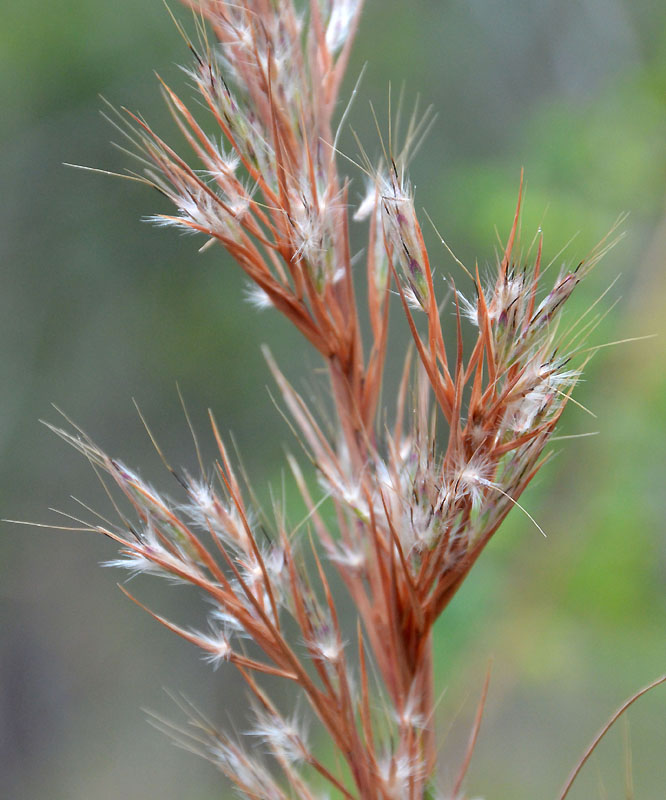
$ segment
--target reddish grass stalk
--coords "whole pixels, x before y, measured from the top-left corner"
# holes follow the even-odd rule
[[[572,271],[565,266],[551,286],[543,288],[540,239],[533,264],[518,241],[523,180],[506,246],[487,282],[467,271],[475,299],[469,300],[452,285],[456,321],[455,342],[450,342],[406,171],[409,150],[423,133],[424,121],[412,118],[402,151],[389,150],[377,168],[365,159],[370,188],[354,219],[370,218],[365,273],[369,331],[357,302],[349,239],[349,179],[339,174],[332,119],[362,4],[360,0],[312,0],[302,14],[291,0],[190,0],[199,15],[195,39],[182,32],[194,59],[190,75],[215,130],[212,136],[175,91],[160,79],[165,99],[197,165],[178,153],[136,113],[118,114],[145,167],[140,180],[162,192],[178,212],[153,218],[159,224],[202,233],[225,248],[256,287],[255,303],[276,308],[321,355],[329,375],[331,426],[326,426],[265,354],[294,427],[317,473],[324,494],[315,497],[294,458],[288,460],[307,509],[313,567],[278,510],[269,540],[263,540],[211,415],[219,456],[214,482],[182,476],[169,467],[186,496],[181,504],[166,500],[137,475],[103,453],[83,432],[60,433],[121,491],[137,520],[89,525],[121,545],[121,557],[111,564],[197,586],[214,603],[207,632],[185,629],[150,611],[154,619],[201,649],[212,663],[230,662],[238,669],[255,701],[256,729],[282,776],[282,783],[257,760],[188,706],[191,729],[174,735],[212,760],[246,797],[313,798],[312,773],[341,796],[371,800],[431,798],[437,770],[432,655],[432,627],[510,510],[546,459],[545,450],[583,367],[571,365],[595,324],[568,330],[579,340],[565,347],[557,326],[565,301],[610,245],[605,241]],[[296,721],[286,719],[255,678],[264,672],[295,684],[348,768],[337,775],[313,755]],[[404,360],[395,413],[381,406],[393,283],[408,323],[411,341],[389,358]],[[328,575],[336,569],[356,608],[356,659],[346,641]],[[488,684],[487,679],[467,753],[452,789],[459,798],[479,730]],[[288,641],[282,620],[290,616],[300,642]],[[262,659],[241,652],[243,636],[252,640]],[[448,432],[445,448],[435,432],[438,419]],[[374,710],[380,696],[386,712]]]

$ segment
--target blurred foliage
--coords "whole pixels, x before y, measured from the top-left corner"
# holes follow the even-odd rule
[[[446,781],[459,764],[488,661],[493,658],[491,692],[469,782],[471,793],[492,800],[552,797],[594,733],[626,696],[664,671],[666,602],[665,473],[666,431],[665,327],[666,6],[646,0],[509,0],[505,3],[368,0],[348,81],[351,87],[364,61],[369,65],[351,123],[371,153],[380,151],[368,98],[385,124],[389,92],[405,82],[405,107],[433,104],[440,117],[411,167],[418,197],[460,258],[485,270],[512,218],[521,166],[527,173],[524,242],[543,227],[547,259],[577,261],[627,211],[626,236],[579,291],[579,314],[621,273],[601,308],[623,297],[592,337],[595,343],[657,333],[659,338],[599,351],[576,398],[598,417],[571,406],[561,427],[564,436],[599,430],[597,437],[561,441],[561,451],[523,500],[549,534],[546,540],[516,510],[438,626],[436,652]],[[128,158],[107,145],[115,134],[98,114],[100,92],[116,104],[139,108],[160,129],[172,130],[156,89],[152,68],[177,84],[188,54],[159,2],[83,0],[51,4],[28,0],[4,7],[0,34],[0,186],[0,360],[3,378],[0,388],[0,497],[2,516],[53,522],[46,506],[63,505],[71,492],[100,510],[108,505],[88,468],[36,423],[37,418],[59,419],[49,403],[60,406],[108,449],[159,482],[160,466],[130,403],[136,398],[171,460],[194,469],[194,453],[174,384],[179,381],[209,460],[213,457],[204,411],[213,408],[224,430],[232,430],[260,498],[269,500],[269,484],[281,491],[282,446],[293,444],[264,387],[269,383],[257,345],[265,340],[295,379],[316,362],[276,315],[258,315],[242,303],[243,279],[221,254],[138,223],[163,201],[132,186],[63,168],[62,161],[123,170]],[[116,577],[95,567],[113,552],[102,540],[3,526],[0,541],[0,794],[14,798],[209,798],[223,796],[214,770],[172,749],[144,723],[143,705],[177,717],[160,687],[180,689],[220,719],[242,719],[243,694],[229,670],[211,673],[192,651],[128,605],[114,588]],[[659,797],[666,782],[666,699],[663,688],[631,709],[629,730],[636,798]],[[624,797],[624,739],[618,726],[583,773],[571,798]],[[182,620],[195,611],[192,597],[143,582],[139,594]],[[461,277],[432,234],[434,260],[443,274]],[[354,157],[357,149],[347,132],[344,147]]]

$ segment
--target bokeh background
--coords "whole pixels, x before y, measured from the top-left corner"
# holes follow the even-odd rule
[[[559,454],[523,499],[550,536],[546,539],[514,511],[438,628],[437,651],[443,778],[458,765],[488,661],[493,659],[490,699],[468,782],[471,795],[493,800],[552,798],[598,727],[627,695],[664,672],[666,663],[666,368],[666,6],[654,0],[413,0],[367,0],[348,83],[369,63],[352,123],[371,153],[379,150],[368,99],[385,120],[389,85],[404,84],[407,103],[433,104],[439,119],[411,168],[419,206],[425,206],[460,258],[483,267],[493,261],[497,230],[505,238],[513,212],[521,166],[528,177],[523,229],[529,234],[542,224],[549,258],[578,233],[559,260],[576,261],[607,232],[620,212],[630,212],[623,239],[579,289],[574,313],[582,311],[620,274],[603,306],[622,298],[593,336],[597,343],[657,333],[656,338],[600,351],[576,395],[597,417],[570,406],[561,429],[566,435],[599,431],[598,436],[561,441]],[[197,240],[150,228],[140,218],[161,209],[161,199],[137,186],[67,169],[63,161],[122,171],[128,160],[108,143],[117,137],[100,115],[99,94],[140,111],[160,130],[173,130],[158,94],[153,68],[181,87],[179,68],[189,57],[160,0],[3,3],[0,42],[0,517],[57,523],[48,506],[78,511],[71,494],[100,509],[107,503],[87,464],[37,421],[59,422],[58,406],[110,451],[162,488],[170,487],[131,402],[135,397],[170,460],[194,468],[194,454],[176,389],[178,383],[211,461],[206,409],[213,408],[223,430],[233,432],[258,495],[268,500],[270,485],[281,490],[284,444],[293,444],[269,397],[259,343],[266,341],[293,379],[317,362],[281,319],[243,304],[243,278],[220,250],[197,254]],[[0,529],[0,795],[12,800],[177,799],[208,800],[232,795],[211,766],[177,749],[145,722],[145,708],[179,718],[163,689],[180,690],[222,722],[237,717],[246,700],[230,669],[212,672],[189,645],[175,639],[130,604],[114,586],[123,576],[97,566],[114,555],[110,543],[94,537],[4,524]],[[666,688],[637,703],[602,745],[570,796],[577,798],[663,798],[666,784]],[[183,621],[194,613],[194,597],[147,581],[132,584],[138,595]],[[456,268],[440,249],[433,258],[444,274]]]

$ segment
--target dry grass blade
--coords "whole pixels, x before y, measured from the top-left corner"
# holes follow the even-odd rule
[[[561,791],[558,796],[558,800],[565,800],[577,777],[585,764],[595,750],[602,739],[614,724],[625,712],[634,703],[644,695],[653,689],[666,682],[666,674],[657,679],[634,694],[623,703],[600,730],[590,744],[582,757],[570,774]]]

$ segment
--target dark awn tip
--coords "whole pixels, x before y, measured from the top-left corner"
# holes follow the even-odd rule
[[[194,47],[191,42],[188,42],[188,47],[191,52],[202,69],[205,68],[205,64]]]
[[[168,467],[169,471],[182,488],[189,492],[189,487],[187,483],[183,477],[174,469],[172,467]]]

